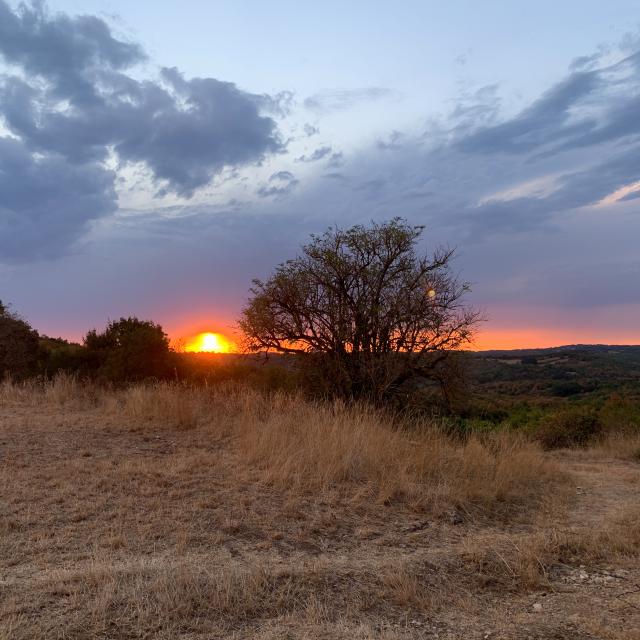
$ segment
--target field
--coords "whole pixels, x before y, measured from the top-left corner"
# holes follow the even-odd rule
[[[426,638],[539,639],[640,639],[640,440],[637,435],[610,433],[587,448],[545,451],[517,429],[451,435],[436,418],[394,419],[370,409],[311,403],[292,394],[266,394],[230,383],[201,388],[165,384],[109,392],[62,375],[50,383],[0,386],[0,640],[105,638],[260,639],[303,638],[386,639]]]

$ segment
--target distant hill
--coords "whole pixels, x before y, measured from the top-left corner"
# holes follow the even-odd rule
[[[631,354],[640,354],[640,345],[618,345],[596,344],[574,344],[554,347],[505,350],[485,350],[472,352],[477,354],[491,357],[496,356],[504,357],[505,356],[519,357],[526,356],[547,355],[553,353],[572,351],[581,351],[593,353],[604,353],[623,352]]]
[[[549,348],[479,351],[470,353],[470,378],[477,390],[484,393],[520,397],[532,396],[541,397],[572,397],[603,396],[613,392],[621,392],[629,395],[640,396],[640,345],[590,345],[576,344]]]

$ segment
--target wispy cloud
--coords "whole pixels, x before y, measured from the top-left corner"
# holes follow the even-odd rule
[[[344,110],[351,108],[359,103],[376,101],[394,96],[395,92],[387,88],[379,87],[364,87],[366,88],[346,89],[327,89],[317,93],[305,99],[304,106],[311,111],[320,112],[326,112]]]

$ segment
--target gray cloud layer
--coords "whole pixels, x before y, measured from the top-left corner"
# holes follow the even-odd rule
[[[128,289],[95,304],[102,316],[126,303],[121,313],[155,314],[156,307],[136,307],[146,296],[162,301],[168,282],[187,304],[216,292],[229,308],[237,309],[250,279],[291,255],[307,234],[337,222],[343,225],[400,215],[428,226],[428,238],[459,245],[465,275],[478,282],[483,304],[589,309],[599,306],[640,304],[640,264],[636,244],[640,236],[639,189],[620,196],[621,205],[588,209],[619,189],[640,181],[640,58],[636,48],[602,50],[576,61],[554,85],[515,113],[504,115],[499,85],[492,84],[464,93],[450,113],[419,134],[398,130],[402,123],[390,122],[388,135],[359,152],[335,153],[335,139],[312,145],[305,155],[285,156],[268,179],[246,186],[247,201],[233,199],[224,211],[204,203],[146,214],[116,216],[117,224],[99,224],[87,256],[69,256],[57,263],[65,277],[89,265],[74,295],[86,306],[78,291],[89,291],[97,280],[114,292],[126,280]],[[158,189],[188,197],[226,166],[257,162],[269,154],[284,151],[273,115],[282,106],[277,97],[253,95],[213,78],[185,78],[177,69],[163,69],[156,80],[142,80],[131,70],[145,59],[140,46],[117,39],[100,18],[50,15],[36,6],[13,12],[0,0],[0,54],[16,71],[0,78],[0,114],[13,137],[0,137],[0,262],[21,262],[60,255],[84,233],[88,223],[112,214],[118,207],[114,186],[119,165],[141,163],[158,182]],[[304,105],[317,113],[321,128],[323,114],[392,95],[388,90],[377,88],[322,92],[308,99]],[[14,300],[27,285],[48,277],[34,265],[23,267],[32,279],[15,285]],[[53,299],[63,295],[52,275],[45,286]],[[162,286],[154,284],[145,273],[163,273]],[[308,136],[318,134],[315,125],[303,129]]]
[[[87,222],[114,210],[113,174],[105,164],[113,153],[120,164],[142,163],[159,184],[161,193],[171,192],[187,198],[226,167],[256,162],[284,148],[274,119],[262,113],[278,110],[278,98],[247,93],[231,83],[209,78],[187,79],[175,68],[161,70],[159,81],[139,80],[126,71],[146,58],[139,45],[118,40],[104,21],[91,15],[71,18],[63,14],[50,15],[42,4],[22,5],[14,12],[4,0],[0,0],[0,57],[18,72],[0,76],[0,116],[11,133],[19,139],[21,162],[3,159],[3,180],[17,186],[10,195],[0,195],[1,226],[15,230],[12,251],[4,251],[0,257],[6,261],[55,254],[78,237]],[[38,185],[32,190],[48,197],[36,206],[32,197],[26,197],[41,172],[58,177],[40,192]],[[54,231],[56,243],[45,242],[48,226]],[[42,229],[41,234],[31,231],[36,225]],[[2,138],[3,144],[9,145],[12,139]],[[92,185],[94,190],[90,199],[87,192]]]

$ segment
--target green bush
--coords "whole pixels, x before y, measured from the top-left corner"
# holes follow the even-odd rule
[[[538,427],[537,438],[545,449],[552,449],[585,446],[603,434],[604,428],[597,414],[592,411],[576,408],[561,411],[551,415]]]

